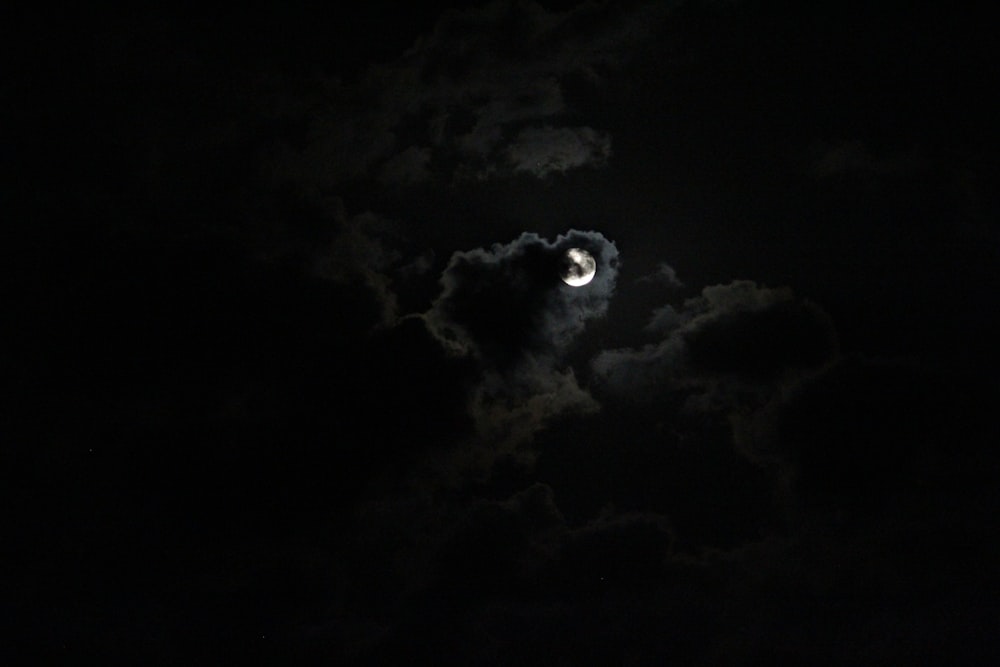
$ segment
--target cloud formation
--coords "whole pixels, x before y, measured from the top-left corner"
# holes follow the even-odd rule
[[[489,444],[487,458],[514,452],[558,414],[596,412],[599,406],[587,390],[581,387],[572,368],[564,363],[564,356],[589,321],[605,315],[616,285],[618,256],[616,245],[598,232],[572,230],[551,242],[533,233],[525,233],[510,243],[454,253],[441,278],[442,292],[422,319],[444,348],[454,354],[476,359],[483,374],[470,396],[469,409],[481,441]],[[572,247],[584,248],[594,256],[597,266],[595,277],[586,287],[571,287],[562,282],[559,272],[563,253]]]
[[[410,146],[385,161],[379,169],[378,180],[382,183],[388,185],[411,185],[425,182],[430,179],[429,163],[431,158],[431,150],[426,147]]]
[[[611,153],[611,141],[608,135],[599,133],[588,127],[570,128],[555,128],[547,126],[540,128],[530,127],[521,131],[517,137],[506,149],[507,157],[515,172],[527,172],[541,179],[554,172],[562,173],[568,170],[586,165],[599,166],[605,164]]]
[[[307,124],[310,130],[301,146],[287,144],[276,152],[272,173],[277,180],[337,183],[374,177],[386,185],[414,185],[436,177],[448,181],[467,178],[480,179],[523,173],[539,177],[580,167],[604,165],[610,155],[610,135],[590,127],[562,125],[562,119],[574,109],[567,97],[567,81],[584,82],[583,90],[597,86],[630,57],[669,13],[668,3],[650,3],[624,8],[612,3],[584,3],[565,12],[549,11],[537,3],[498,0],[481,7],[449,11],[398,60],[370,68],[358,82],[321,81],[310,100],[275,101],[276,115]]]
[[[874,183],[878,179],[911,176],[931,167],[930,161],[915,148],[905,153],[901,152],[875,154],[865,142],[860,140],[844,141],[830,147],[813,163],[811,171],[817,178],[827,179],[845,175],[854,175],[862,178],[870,183]]]
[[[388,326],[395,322],[399,314],[398,299],[392,284],[391,269],[401,260],[402,254],[394,249],[391,239],[399,236],[396,225],[369,211],[348,218],[343,210],[343,206],[338,203],[333,221],[337,230],[325,248],[319,250],[311,260],[314,274],[341,284],[360,283],[368,288],[381,309],[381,323]]]
[[[655,311],[646,330],[663,335],[661,340],[642,347],[603,351],[593,359],[592,368],[599,383],[612,393],[641,394],[654,385],[706,385],[725,380],[759,383],[780,379],[787,371],[819,367],[833,357],[836,350],[836,337],[829,317],[816,304],[797,298],[789,288],[767,288],[750,281],[736,281],[727,285],[705,287],[699,296],[686,300],[678,311],[668,306]]]
[[[524,233],[512,243],[454,253],[441,278],[442,292],[426,316],[429,327],[447,348],[475,356],[487,367],[503,371],[531,358],[558,358],[584,328],[587,321],[605,315],[616,284],[619,253],[614,243],[598,232],[572,230],[551,242],[533,233]],[[588,285],[578,288],[565,285],[558,274],[563,252],[574,247],[583,248],[593,255],[597,265],[596,274]]]
[[[655,271],[640,278],[636,282],[645,283],[655,283],[664,285],[671,288],[679,288],[684,286],[683,282],[679,279],[674,268],[665,262],[660,262]]]

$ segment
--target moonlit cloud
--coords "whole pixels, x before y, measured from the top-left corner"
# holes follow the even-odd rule
[[[664,336],[659,342],[640,347],[602,351],[593,359],[592,367],[599,382],[610,391],[642,394],[651,386],[659,384],[714,383],[723,378],[761,382],[776,378],[791,369],[817,367],[831,359],[836,349],[836,340],[829,317],[814,304],[796,297],[790,289],[762,287],[751,281],[736,281],[727,285],[705,287],[699,296],[686,300],[679,310],[666,306],[655,311],[646,330]]]
[[[666,334],[679,326],[683,323],[681,316],[673,307],[668,304],[654,310],[649,321],[643,330],[650,333],[657,334]]]
[[[618,254],[615,244],[599,233],[572,230],[550,242],[533,233],[525,233],[512,243],[454,253],[441,279],[443,290],[426,317],[429,326],[446,346],[476,356],[487,366],[503,368],[515,365],[526,355],[559,357],[584,327],[587,321],[605,315],[616,285]],[[559,276],[559,261],[564,251],[572,247],[581,247],[593,255],[597,264],[596,276],[584,289],[564,286]]]
[[[1000,577],[994,545],[1000,453],[995,402],[1000,331],[989,315],[1000,275],[994,113],[984,103],[996,41],[988,15],[948,9],[899,13],[874,3],[803,3],[775,18],[765,2],[659,0],[482,0],[472,3],[368,3],[326,22],[290,3],[201,20],[155,10],[69,21],[30,11],[12,31],[35,48],[12,48],[10,154],[17,156],[5,267],[17,283],[2,371],[12,391],[3,411],[5,487],[5,652],[97,664],[182,662],[189,655],[274,664],[385,665],[588,665],[910,664],[979,665],[1000,651],[991,591]],[[574,287],[563,282],[570,247],[594,257],[593,280]]]
[[[476,359],[484,372],[471,397],[468,409],[483,440],[492,444],[492,451],[512,451],[529,441],[551,418],[568,412],[593,413],[600,407],[587,390],[581,387],[572,368],[567,367],[562,358],[589,321],[605,315],[616,284],[618,253],[615,245],[600,233],[573,230],[550,241],[528,232],[510,243],[454,253],[441,279],[442,293],[423,317],[429,329],[448,351]],[[561,255],[570,247],[584,248],[594,256],[598,268],[593,281],[583,288],[565,286],[559,275]]]
[[[655,271],[638,279],[638,282],[663,284],[671,288],[680,288],[684,286],[683,282],[679,279],[674,268],[665,262],[660,262]]]
[[[540,128],[525,128],[507,149],[507,157],[515,172],[527,172],[542,179],[552,172],[562,173],[568,170],[588,165],[593,166],[603,166],[611,153],[611,141],[608,135],[599,133],[588,127],[572,128],[555,128],[547,126]]]
[[[534,454],[521,448],[555,417],[567,414],[583,415],[597,412],[600,406],[587,390],[581,387],[572,369],[560,369],[552,366],[548,360],[533,360],[520,368],[516,376],[486,373],[471,397],[469,411],[478,435],[482,440],[495,446],[494,452],[521,457],[530,461]]]
[[[285,145],[276,150],[271,173],[276,181],[329,184],[373,177],[386,184],[410,184],[435,179],[486,179],[525,173],[540,177],[581,167],[603,165],[610,156],[611,136],[606,132],[586,126],[565,126],[563,119],[569,108],[565,90],[568,77],[597,87],[634,54],[669,13],[669,3],[652,3],[626,8],[609,3],[585,3],[565,12],[552,12],[536,3],[499,0],[480,7],[448,11],[430,33],[418,39],[401,58],[370,68],[359,82],[320,81],[309,99],[271,101],[277,115],[307,122],[310,129],[302,146]]]

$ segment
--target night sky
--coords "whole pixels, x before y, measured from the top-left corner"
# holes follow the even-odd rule
[[[4,321],[0,421],[0,663],[8,664],[165,665],[972,665],[1000,660],[1000,586],[997,398],[1000,176],[997,108],[988,104],[1000,78],[995,26],[982,11],[910,3],[636,2],[497,2],[369,3],[317,12],[285,6],[236,12],[8,10],[2,100]],[[598,265],[591,283],[573,288],[559,279],[567,249],[586,249]]]

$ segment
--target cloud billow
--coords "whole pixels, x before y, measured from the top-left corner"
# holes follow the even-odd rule
[[[836,337],[830,317],[812,302],[798,298],[787,288],[767,288],[750,281],[735,281],[729,284],[706,287],[698,297],[686,300],[680,309],[667,308],[656,310],[647,330],[662,335],[661,341],[638,348],[607,350],[594,357],[592,368],[601,387],[614,393],[641,394],[652,386],[664,383],[676,385],[713,385],[723,380],[757,385],[778,381],[788,372],[819,367],[833,358],[837,349]]]
[[[397,59],[368,69],[358,81],[322,80],[322,93],[310,99],[280,98],[269,102],[276,116],[292,118],[310,127],[304,146],[290,141],[280,146],[269,170],[276,180],[328,186],[372,178],[386,186],[416,186],[439,180],[484,180],[526,174],[542,178],[553,172],[563,173],[583,166],[600,167],[609,161],[611,141],[608,131],[566,124],[575,104],[566,87],[570,81],[587,83],[579,90],[589,95],[637,54],[671,12],[667,3],[644,3],[637,6],[620,6],[614,3],[584,3],[565,12],[551,11],[537,3],[499,0],[481,6],[446,12],[432,30]]]
[[[614,243],[598,232],[573,230],[550,241],[532,233],[525,233],[510,243],[454,253],[440,280],[444,290],[423,318],[428,328],[447,351],[477,360],[481,371],[480,380],[470,394],[468,408],[481,442],[488,445],[480,454],[487,467],[500,452],[533,458],[522,448],[552,417],[569,413],[595,413],[600,407],[587,390],[579,385],[574,369],[565,363],[564,355],[588,321],[605,315],[616,286],[618,251]],[[597,267],[593,281],[582,287],[572,287],[563,283],[559,275],[564,252],[573,247],[585,249],[594,257]]]
[[[540,128],[526,128],[520,132],[516,139],[507,149],[507,157],[515,172],[527,172],[541,179],[554,172],[563,173],[571,169],[587,165],[598,166],[604,165],[611,153],[611,140],[609,135],[600,133],[589,127],[569,128],[555,128],[547,126]]]
[[[518,364],[528,357],[559,357],[589,320],[605,315],[616,284],[618,253],[616,245],[598,232],[572,230],[551,242],[533,233],[526,233],[509,244],[496,244],[488,250],[482,248],[454,254],[441,279],[444,290],[426,317],[429,326],[448,348],[476,356],[487,367],[502,369]],[[559,278],[560,260],[564,251],[574,247],[583,248],[593,255],[597,264],[596,276],[583,288],[568,287]]]

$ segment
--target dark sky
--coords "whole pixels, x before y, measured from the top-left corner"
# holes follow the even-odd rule
[[[9,11],[2,104],[5,312],[0,456],[3,545],[0,650],[3,664],[200,665],[750,665],[991,664],[1000,657],[1000,568],[997,557],[997,269],[1000,252],[996,108],[989,105],[1000,63],[988,15],[942,3],[917,10],[879,3],[661,2],[366,3],[321,13],[284,7],[230,13]],[[590,285],[570,288],[558,279],[563,252],[574,246],[591,252],[598,270]]]

